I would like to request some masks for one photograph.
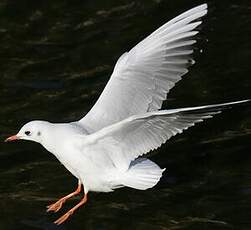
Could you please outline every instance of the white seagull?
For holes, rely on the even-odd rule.
[[[89,191],[104,192],[109,192],[124,186],[142,190],[151,188],[157,184],[161,177],[164,170],[150,160],[141,156],[159,147],[174,135],[182,132],[195,124],[211,117],[230,105],[246,102],[247,100],[221,104],[166,110],[159,110],[169,91],[188,71],[188,67],[195,63],[192,58],[193,46],[196,42],[195,36],[199,32],[195,30],[201,23],[201,18],[207,14],[207,4],[203,4],[185,12],[166,23],[139,43],[128,52],[124,53],[118,60],[108,83],[96,103],[84,118],[78,121],[67,123],[51,123],[47,121],[32,121],[24,125],[17,134],[6,139],[7,142],[20,139],[38,142],[46,149],[57,157],[60,162],[78,179],[78,186],[75,191],[60,199],[56,203],[49,205],[47,211],[57,212],[66,200],[81,192],[83,184],[84,195],[79,203],[54,222],[56,224],[61,224],[77,209],[87,202],[87,195]]]

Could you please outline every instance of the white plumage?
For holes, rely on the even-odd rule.
[[[111,77],[99,99],[87,115],[79,121],[91,132],[91,133],[136,114],[140,114],[160,109],[169,91],[181,78],[188,71],[187,67],[195,62],[190,55],[194,52],[192,46],[196,41],[194,37],[199,31],[195,31],[197,26],[201,24],[200,18],[207,13],[207,4],[203,4],[188,11],[168,22],[154,32],[138,44],[128,52],[123,54],[117,62]]]
[[[150,188],[157,184],[161,177],[164,170],[152,161],[141,156],[160,146],[173,136],[184,131],[195,124],[211,117],[230,105],[247,102],[243,101],[214,105],[167,110],[159,110],[169,91],[181,78],[188,71],[188,67],[195,62],[192,57],[194,43],[196,43],[195,36],[198,32],[196,28],[201,24],[201,19],[207,12],[207,4],[203,4],[188,11],[171,20],[155,31],[129,51],[123,54],[117,62],[111,77],[100,97],[88,114],[79,121],[62,124],[55,124],[44,121],[32,121],[23,126],[17,135],[12,136],[6,140],[22,139],[34,141],[42,144],[45,148],[56,156],[59,160],[79,181],[78,190],[62,198],[57,202],[49,206],[48,211],[58,211],[67,199],[79,193],[83,184],[85,196],[80,203],[55,222],[57,224],[64,222],[78,207],[87,201],[86,195],[89,191],[108,192],[124,186],[142,190]]]

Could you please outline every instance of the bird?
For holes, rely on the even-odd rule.
[[[89,112],[79,120],[66,123],[52,123],[48,121],[37,120],[28,122],[19,130],[17,134],[9,137],[4,141],[25,140],[39,143],[48,151],[53,154],[78,181],[77,188],[71,193],[61,198],[56,202],[47,206],[47,211],[58,212],[68,199],[83,192],[80,202],[55,221],[57,225],[64,223],[78,208],[86,203],[89,192],[110,192],[122,187],[128,187],[140,190],[144,190],[154,187],[159,181],[165,169],[161,169],[156,163],[144,156],[150,151],[158,148],[172,137],[202,121],[209,118],[234,105],[250,101],[244,100],[218,104],[174,109],[161,109],[163,101],[165,101],[169,92],[195,62],[193,58],[193,54],[198,32],[197,28],[202,22],[202,18],[208,13],[208,7],[206,3],[188,10],[164,24],[140,42],[129,51],[124,53],[117,61],[110,78],[99,98]]]

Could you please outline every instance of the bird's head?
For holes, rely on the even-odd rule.
[[[16,135],[11,136],[4,141],[6,142],[18,140],[27,140],[36,142],[40,143],[42,142],[43,132],[45,132],[45,127],[48,126],[48,122],[42,121],[33,121],[26,123],[19,131]]]

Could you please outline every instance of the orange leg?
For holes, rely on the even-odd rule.
[[[54,220],[54,224],[60,225],[61,224],[67,220],[74,212],[75,211],[81,206],[85,204],[87,201],[87,194],[84,195],[84,196],[78,204],[71,209],[58,219],[55,222]]]
[[[63,204],[64,204],[66,200],[80,193],[81,191],[81,183],[79,180],[77,189],[73,192],[63,197],[56,202],[52,204],[47,206],[47,212],[51,211],[58,212],[61,208]]]

